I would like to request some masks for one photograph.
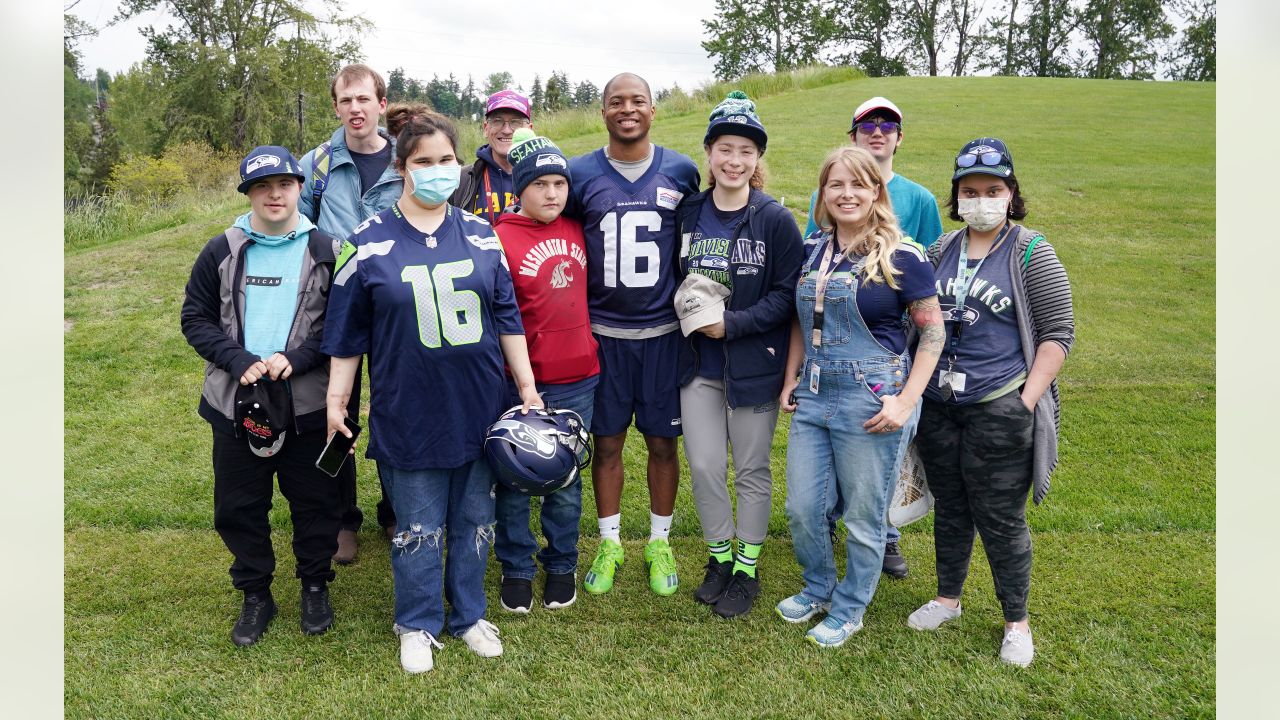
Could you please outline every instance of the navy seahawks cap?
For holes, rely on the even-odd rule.
[[[981,173],[1006,178],[1013,174],[1013,161],[1006,145],[1001,139],[990,137],[983,137],[971,141],[965,144],[955,159],[955,171],[952,179],[956,180],[967,175]]]
[[[291,393],[287,380],[272,381],[269,377],[264,377],[249,385],[237,386],[235,414],[238,432],[243,431],[247,439],[251,452],[260,457],[272,457],[281,450],[289,427],[293,421]]]
[[[238,187],[239,192],[246,193],[251,184],[263,178],[276,175],[292,175],[298,178],[300,182],[305,182],[305,177],[302,173],[300,164],[286,148],[279,146],[258,146],[248,153],[240,163],[240,183]]]

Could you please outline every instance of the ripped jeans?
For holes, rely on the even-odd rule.
[[[494,537],[494,478],[487,462],[482,458],[457,468],[407,471],[380,464],[379,469],[391,499],[399,531],[393,539],[391,554],[395,601],[395,630],[399,634],[421,629],[439,638],[445,626],[444,600],[449,602],[448,628],[453,635],[460,635],[486,615],[484,580],[489,551]]]

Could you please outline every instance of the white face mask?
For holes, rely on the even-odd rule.
[[[963,198],[958,200],[957,211],[972,229],[981,232],[988,232],[1000,226],[1007,218],[1009,198]]]

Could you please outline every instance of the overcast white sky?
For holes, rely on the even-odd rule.
[[[699,45],[704,38],[701,20],[714,16],[714,0],[649,0],[639,3],[590,2],[565,0],[517,3],[422,0],[343,0],[345,10],[365,15],[376,27],[362,47],[367,62],[382,73],[401,66],[409,76],[427,81],[436,73],[443,78],[452,72],[464,87],[469,73],[480,86],[487,74],[508,70],[527,91],[536,72],[544,81],[552,70],[563,70],[574,84],[587,78],[599,87],[617,72],[632,71],[646,78],[656,90],[676,83],[689,90],[712,78],[714,64]],[[145,58],[145,42],[137,30],[147,25],[166,26],[169,20],[159,13],[148,13],[133,21],[107,29],[80,45],[87,74],[101,67],[114,74]],[[117,13],[118,0],[81,0],[70,12],[100,29]],[[303,3],[313,9],[320,5],[312,0]]]

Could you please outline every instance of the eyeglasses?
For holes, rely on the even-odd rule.
[[[530,126],[531,122],[527,119],[522,119],[502,120],[495,118],[485,120],[487,123],[496,128],[502,128],[514,130]]]
[[[870,135],[874,133],[877,128],[884,134],[888,134],[898,132],[901,127],[900,123],[891,121],[884,121],[878,122],[872,121],[870,122],[862,122],[854,124],[854,130]]]
[[[976,153],[967,153],[957,156],[955,163],[958,168],[967,168],[972,167],[980,161],[983,166],[992,167],[1007,163],[1011,165],[1011,161],[1007,161],[1005,156],[1002,152],[996,151]]]

